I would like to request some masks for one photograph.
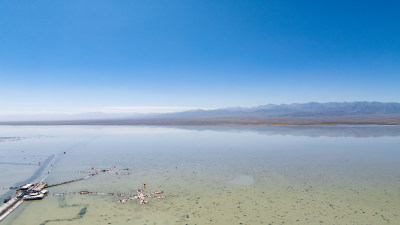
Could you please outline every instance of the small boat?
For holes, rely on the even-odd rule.
[[[37,193],[32,193],[28,195],[27,194],[24,198],[24,200],[38,200],[43,199],[45,195],[43,193],[39,192]]]
[[[19,189],[24,190],[26,190],[30,188],[30,187],[34,185],[35,184],[29,183],[24,185]]]
[[[21,198],[29,192],[26,191],[24,191],[20,193],[17,197],[17,198]]]
[[[4,203],[7,203],[11,198],[11,196],[8,196],[8,197],[4,199]]]

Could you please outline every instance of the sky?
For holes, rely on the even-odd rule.
[[[400,1],[282,1],[278,0],[258,1],[215,0],[181,1],[170,0],[146,1],[122,0],[17,1],[5,0],[0,2],[0,114],[108,112],[160,112],[202,108],[206,109],[238,106],[249,107],[267,104],[344,101],[367,101],[400,102]]]

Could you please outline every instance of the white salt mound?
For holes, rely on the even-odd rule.
[[[230,184],[245,185],[249,186],[253,184],[254,182],[254,180],[252,176],[246,175],[238,175],[233,179],[228,181],[227,183]]]

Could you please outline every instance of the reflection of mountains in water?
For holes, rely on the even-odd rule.
[[[186,129],[190,130],[203,131],[207,130],[211,131],[232,132],[254,132],[259,134],[272,136],[277,135],[286,136],[284,135],[296,136],[319,137],[325,136],[330,137],[375,137],[396,136],[400,136],[400,126],[183,126],[179,129]]]

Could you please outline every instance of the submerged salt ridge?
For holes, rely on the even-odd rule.
[[[134,193],[145,184],[148,190],[164,190],[168,197],[162,201],[150,201],[148,205],[141,205],[133,201],[120,204],[115,196],[50,196],[42,201],[24,204],[15,213],[5,220],[3,224],[189,224],[312,224],[397,224],[400,220],[398,216],[399,188],[400,183],[398,179],[400,138],[388,136],[370,138],[362,137],[307,137],[288,135],[266,135],[245,130],[228,132],[220,127],[203,131],[145,127],[69,127],[0,127],[0,136],[32,137],[36,135],[48,135],[52,138],[28,138],[13,142],[0,142],[0,156],[10,162],[23,162],[25,156],[33,156],[41,160],[52,154],[62,153],[53,167],[46,181],[52,184],[80,177],[79,173],[92,167],[105,168],[115,165],[121,168],[130,168],[130,175],[101,174],[88,180],[54,188],[51,192],[56,193],[86,191],[125,193]],[[23,165],[0,164],[1,169],[11,172],[2,176],[2,187],[8,179],[13,184],[17,177],[21,181],[31,176],[35,167]],[[357,127],[358,134],[363,130]],[[386,127],[377,127],[381,130]]]

